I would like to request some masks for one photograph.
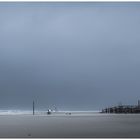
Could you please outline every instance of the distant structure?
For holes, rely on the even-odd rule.
[[[138,107],[140,107],[140,100],[138,100]]]
[[[140,100],[138,100],[138,104],[136,105],[120,105],[107,108],[104,109],[100,112],[103,113],[132,113],[130,114],[135,113],[140,113]]]

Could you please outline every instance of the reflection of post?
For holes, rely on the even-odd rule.
[[[34,105],[34,99],[33,102],[33,116],[34,114],[34,108],[35,110]]]

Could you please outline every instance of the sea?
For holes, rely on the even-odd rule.
[[[57,111],[52,110],[51,113],[51,115],[93,115],[94,114],[95,116],[95,113],[99,113],[101,111],[96,110],[92,111],[73,111],[69,110],[68,112],[68,110],[64,111],[63,110]],[[33,113],[33,111],[31,110],[0,110],[0,115],[32,115]],[[48,110],[36,110],[35,113],[35,115],[46,115]]]

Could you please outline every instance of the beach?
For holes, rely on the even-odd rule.
[[[22,115],[0,115],[0,137],[3,138],[136,138],[140,137],[140,115],[138,114],[104,114],[98,113],[82,114],[74,113],[70,114],[66,114],[60,113],[62,114],[40,115],[30,115],[26,114]]]

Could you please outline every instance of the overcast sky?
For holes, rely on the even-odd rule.
[[[140,3],[55,3],[1,3],[0,4],[0,109],[31,109],[32,104],[32,100],[35,100],[37,109],[45,109],[57,107],[60,110],[97,110],[110,105],[116,105],[121,102],[125,104],[136,104],[138,99],[140,99]]]

